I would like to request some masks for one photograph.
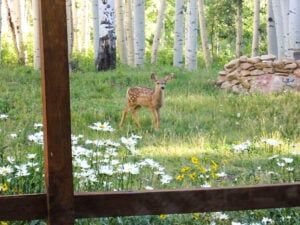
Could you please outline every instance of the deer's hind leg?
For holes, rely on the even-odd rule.
[[[153,118],[153,122],[156,129],[159,129],[159,121],[160,117],[159,113],[159,109],[152,109],[151,112],[152,110]]]
[[[124,123],[126,116],[129,110],[130,111],[132,108],[129,106],[127,106],[123,112],[122,115],[121,120],[119,126],[120,127],[122,127]]]
[[[132,113],[132,117],[138,127],[141,127],[140,124],[137,113],[138,111],[141,107],[142,106],[137,105],[139,106],[135,106],[133,109]]]

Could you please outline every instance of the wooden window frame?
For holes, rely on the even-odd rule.
[[[69,76],[68,66],[66,22],[66,2],[61,0],[43,0],[39,2],[40,19],[41,65],[43,108],[45,176],[46,194],[35,194],[0,196],[0,220],[23,220],[46,219],[48,225],[57,225],[61,224],[70,225],[74,224],[75,218],[146,215],[221,211],[244,210],[272,208],[293,207],[300,206],[300,182],[295,183],[268,185],[237,187],[209,188],[165,190],[122,192],[98,192],[74,193],[72,169],[70,109]]]

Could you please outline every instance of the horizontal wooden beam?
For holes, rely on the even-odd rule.
[[[210,188],[165,190],[149,191],[117,192],[96,192],[74,193],[75,214],[75,218],[109,217],[120,216],[130,216],[168,214],[202,212],[249,210],[271,208],[278,208],[295,207],[300,206],[300,183],[293,183],[289,184],[284,184],[238,187]],[[34,195],[0,196],[0,221],[5,220],[18,220],[47,219],[47,209],[46,194],[37,194]]]
[[[174,190],[145,191],[125,192],[116,192],[90,193],[75,193],[75,218],[99,217],[120,216],[147,215],[184,213],[203,212],[244,210],[272,208],[295,207],[300,205],[300,183],[282,184],[275,185],[253,186],[239,187],[217,188],[186,189]]]
[[[16,195],[0,196],[0,221],[15,220],[23,220],[42,219],[46,219],[47,215],[47,205],[46,194],[33,194],[31,195]]]

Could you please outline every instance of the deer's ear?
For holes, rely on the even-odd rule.
[[[151,74],[151,78],[154,82],[155,80],[156,82],[157,78],[154,72],[152,72]]]
[[[171,74],[165,77],[165,81],[170,81],[174,78],[174,74],[172,72]]]

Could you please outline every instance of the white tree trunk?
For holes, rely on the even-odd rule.
[[[69,69],[72,70],[71,61],[73,45],[73,31],[72,8],[72,1],[70,0],[66,0],[66,8],[67,26],[67,30],[68,48],[68,55]]]
[[[17,30],[17,35],[19,38],[19,43],[20,55],[24,60],[24,64],[26,64],[26,58],[25,47],[24,34],[25,30],[23,26],[25,20],[23,20],[24,18],[25,12],[25,6],[23,1],[19,0],[15,2],[17,2],[17,3],[16,7],[19,11],[16,16],[16,25],[21,27],[17,27],[16,32]]]
[[[94,60],[96,61],[98,53],[99,45],[99,15],[98,4],[98,0],[93,0],[92,2],[93,20],[94,36],[93,34],[94,48]]]
[[[9,19],[15,45],[15,48],[18,56],[18,60],[20,65],[25,65],[26,60],[25,57],[25,46],[23,36],[23,29],[22,24],[23,26],[22,19],[22,10],[26,10],[22,7],[21,0],[17,0],[11,1],[6,0],[6,4],[8,12],[10,15]]]
[[[134,39],[133,21],[132,8],[132,0],[125,0],[125,30],[127,49],[127,59],[128,65],[132,66],[133,68],[136,64],[135,63],[135,58]]]
[[[242,56],[242,41],[243,23],[243,17],[242,13],[243,5],[243,0],[237,0],[237,4],[236,27],[236,54],[235,52],[236,58],[240,58],[238,57]]]
[[[90,41],[89,12],[90,9],[89,4],[89,0],[71,0],[72,2],[72,9],[71,13],[72,17],[72,21],[73,45],[72,49],[83,54],[83,55],[87,56],[89,47]],[[99,26],[98,22],[96,26]]]
[[[82,31],[82,35],[84,55],[86,56],[88,55],[89,43],[90,37],[89,20],[89,0],[84,0],[83,5],[83,16]]]
[[[186,47],[185,62],[185,68],[191,71],[195,71],[197,68],[197,24],[198,26],[197,19],[197,1],[195,0],[188,0],[187,3],[187,17],[186,38]]]
[[[82,20],[78,18],[81,18],[80,13],[80,4],[78,1],[80,0],[72,0],[72,14],[73,32],[73,49],[77,52],[82,52],[82,47],[83,41],[81,40],[80,31],[82,30],[80,26],[80,21],[82,21]]]
[[[255,0],[254,3],[254,12],[253,29],[252,46],[252,56],[258,56],[259,54],[259,39],[260,31],[259,33],[260,17],[260,0]]]
[[[175,67],[181,67],[183,64],[183,55],[184,35],[184,0],[176,0],[175,9],[175,24],[174,43],[173,63],[174,68]]]
[[[33,12],[33,17],[34,39],[34,52],[33,50],[34,56],[33,62],[34,64],[34,68],[35,70],[39,70],[40,68],[40,49],[39,32],[39,8],[38,4],[39,4],[38,0],[32,0]]]
[[[160,39],[161,37],[161,33],[163,26],[164,21],[164,17],[166,6],[166,0],[161,0],[160,5],[159,12],[157,20],[156,29],[154,36],[152,48],[151,57],[151,64],[152,64],[156,63]]]
[[[280,4],[280,0],[272,0],[273,14],[274,12],[275,25],[277,41],[277,51],[278,53],[277,58],[280,59],[285,56],[285,47],[283,33],[284,35],[283,26],[283,20],[281,8]]]
[[[286,57],[290,56],[289,54],[290,52],[288,51],[289,43],[289,23],[288,19],[289,11],[289,0],[284,0],[286,1],[280,1],[281,14],[282,18],[281,18],[283,25],[283,36],[284,52],[284,56]]]
[[[127,64],[127,54],[126,41],[124,17],[124,0],[115,0],[116,12],[116,30],[117,44],[117,48],[119,52],[120,62],[124,64]]]
[[[300,19],[299,21],[300,13],[300,1],[298,0],[290,0],[289,9],[289,31],[288,33],[290,34],[289,43],[290,56],[292,56],[293,57],[295,52],[300,52]]]
[[[135,52],[135,62],[136,66],[140,66],[144,65],[145,57],[145,0],[134,0],[134,32],[135,48],[134,46]]]
[[[198,9],[199,15],[200,29],[202,48],[204,55],[204,57],[206,68],[210,67],[212,62],[209,49],[207,35],[206,23],[204,9],[204,5],[203,0],[198,0]]]
[[[98,71],[113,69],[116,67],[116,55],[115,32],[115,19],[114,0],[98,0],[99,16],[99,38],[98,36],[99,43],[99,47],[97,55],[96,63],[96,67]]]
[[[268,0],[267,11],[267,34],[268,54],[274,55],[276,56],[278,55],[277,48],[277,39],[275,25],[275,21],[272,4],[272,0]]]
[[[27,17],[28,17],[26,13],[26,1],[22,1],[22,0],[20,2],[20,20],[21,27],[20,32],[20,44],[22,51],[24,55],[25,64],[29,63],[28,62],[28,54],[26,46],[26,39],[29,28],[28,25]]]

